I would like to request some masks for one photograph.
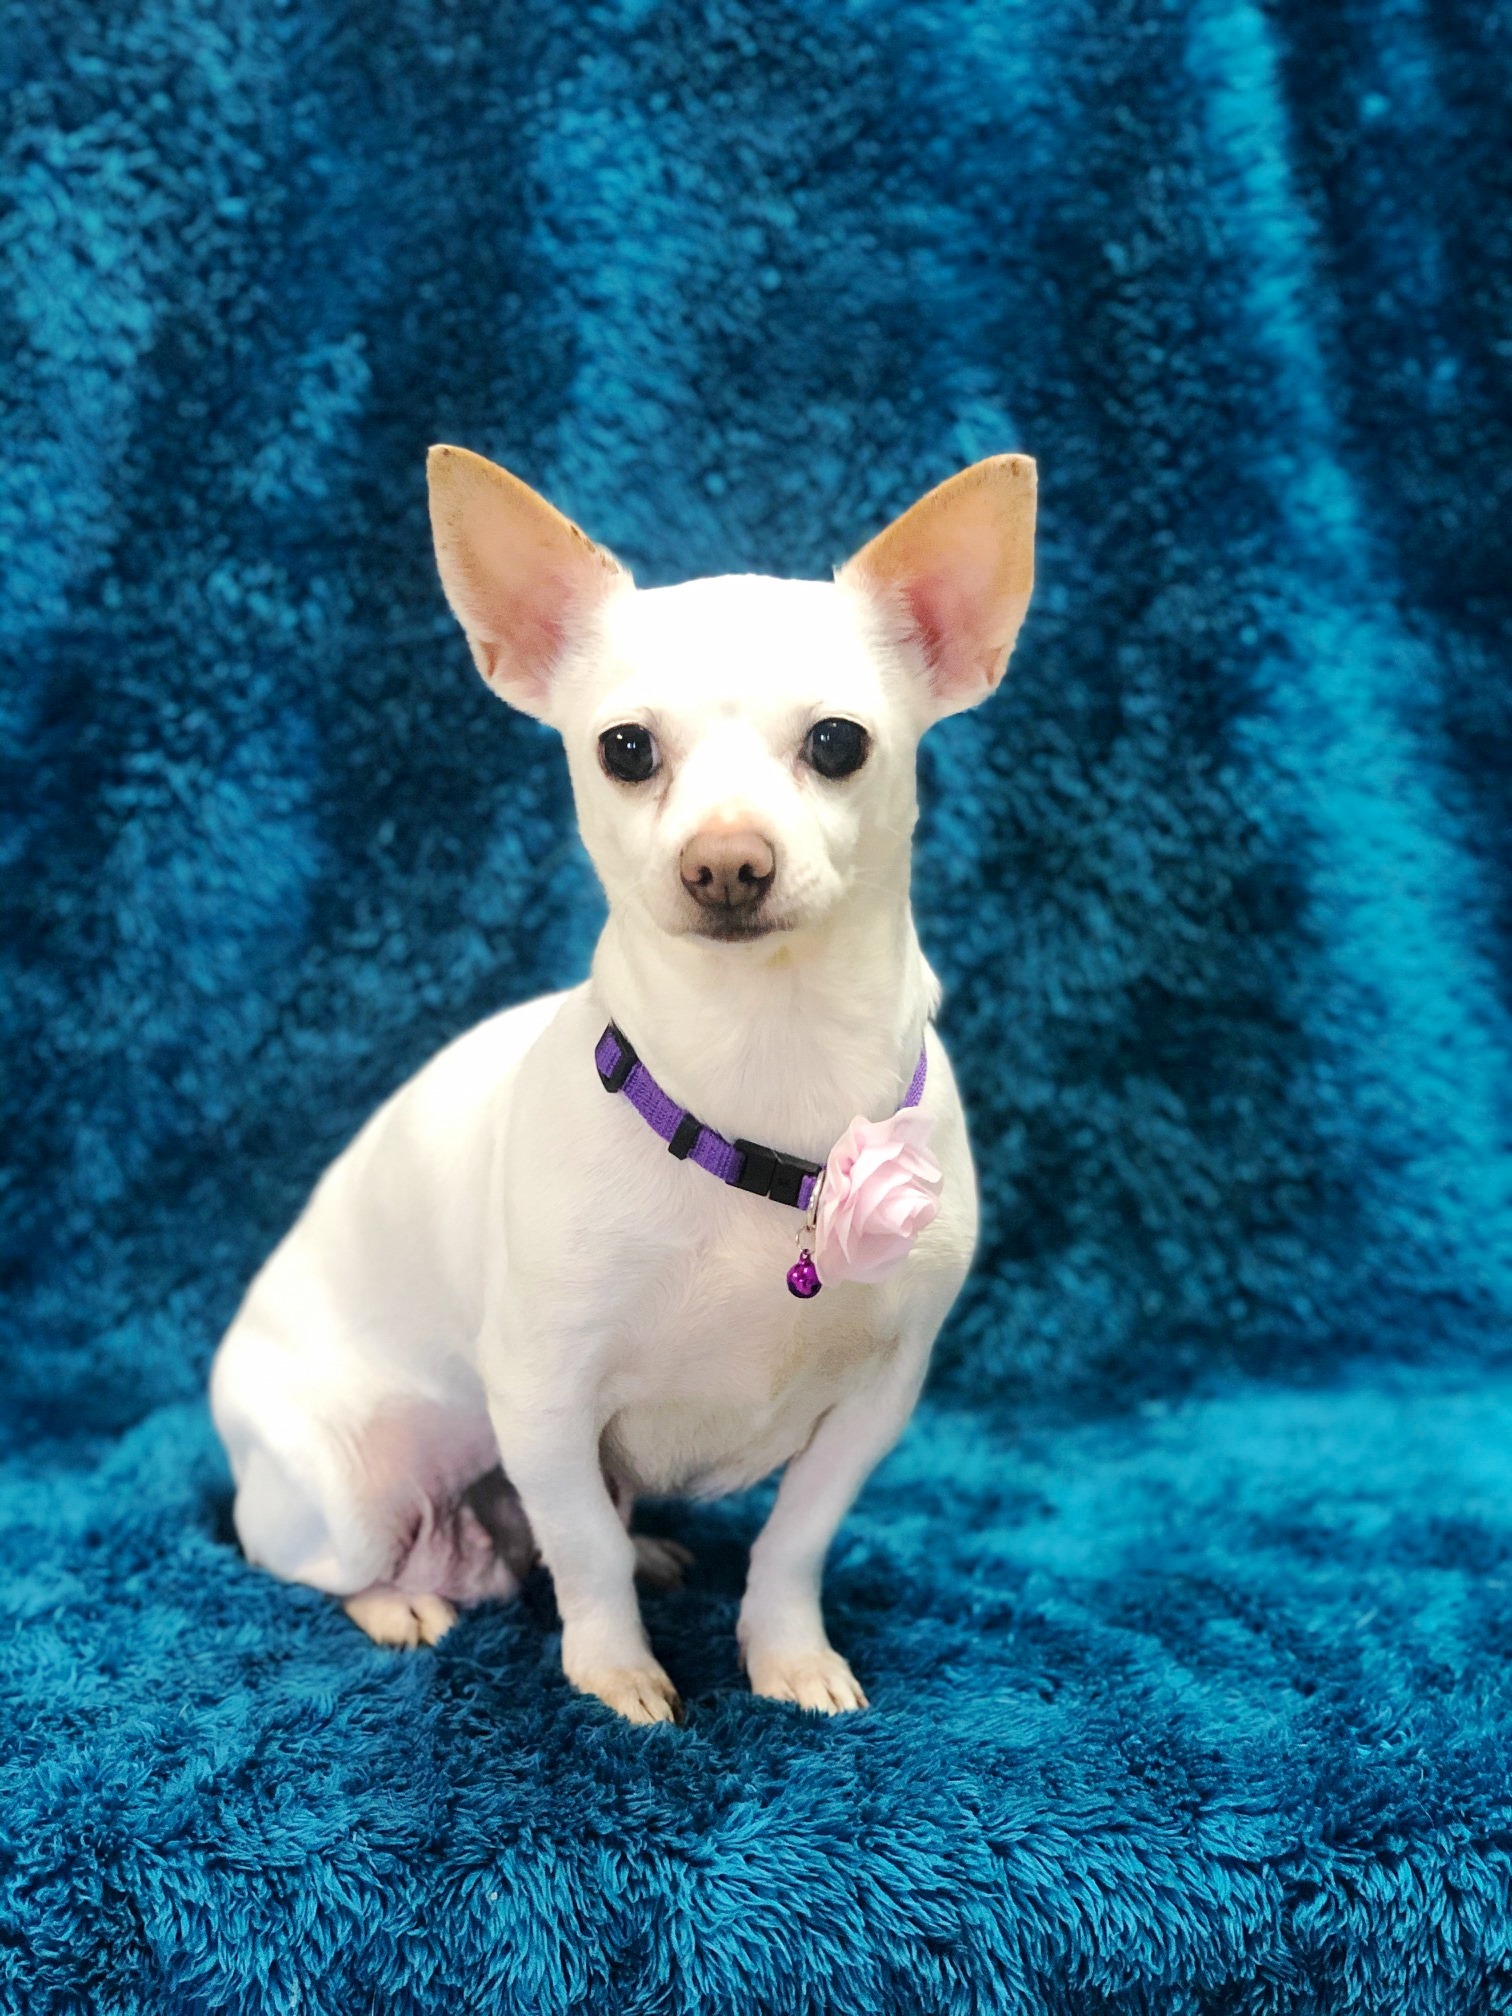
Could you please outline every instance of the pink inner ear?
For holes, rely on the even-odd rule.
[[[539,606],[517,605],[505,620],[506,642],[514,664],[526,671],[530,686],[537,698],[544,698],[565,641],[566,630],[559,599],[555,604]]]
[[[543,569],[532,583],[529,592],[512,599],[494,598],[491,610],[482,619],[483,633],[479,639],[487,653],[489,683],[496,683],[500,673],[512,674],[534,700],[544,699],[567,636],[571,586],[566,580]]]
[[[903,594],[913,628],[924,649],[926,660],[933,684],[943,653],[943,637],[942,584],[936,579],[921,577],[904,584]]]
[[[932,689],[942,699],[961,686],[975,668],[969,655],[970,634],[959,588],[947,574],[921,575],[903,584],[902,593],[915,632],[923,648]]]

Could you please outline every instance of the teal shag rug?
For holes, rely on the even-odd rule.
[[[0,1081],[0,2010],[31,2016],[886,2012],[1474,2016],[1512,2009],[1512,17],[1504,0],[898,0],[537,0],[0,2]],[[982,1252],[916,1424],[847,1522],[828,1578],[831,1625],[875,1707],[833,1723],[749,1698],[732,1627],[762,1497],[652,1515],[699,1554],[688,1590],[646,1600],[652,1638],[690,1707],[683,1730],[632,1730],[564,1685],[547,1580],[414,1658],[376,1650],[324,1599],[253,1573],[238,1556],[203,1381],[243,1284],[368,1110],[449,1037],[495,1008],[582,975],[600,915],[555,743],[484,693],[433,578],[422,451],[440,438],[488,452],[546,491],[652,583],[725,569],[822,574],[931,481],[1004,447],[1041,461],[1041,586],[1005,692],[926,743],[916,897],[986,1183]]]

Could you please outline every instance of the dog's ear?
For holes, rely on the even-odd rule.
[[[431,521],[437,562],[447,599],[465,632],[480,672],[494,691],[527,713],[548,717],[550,685],[567,644],[594,608],[618,588],[631,586],[629,573],[527,485],[486,459],[456,446],[432,446],[427,461]]]
[[[932,490],[873,539],[840,570],[839,581],[860,591],[871,601],[899,641],[919,654],[927,680],[927,709],[932,719],[970,707],[996,689],[1032,595],[1037,465],[1026,455],[1000,455],[977,463]]]

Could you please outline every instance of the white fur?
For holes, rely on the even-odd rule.
[[[939,705],[918,654],[888,633],[889,615],[863,587],[736,577],[639,592],[621,575],[581,615],[552,665],[546,714],[564,734],[584,836],[611,902],[588,982],[495,1016],[445,1049],[378,1112],[321,1180],[305,1212],[254,1281],[213,1367],[212,1406],[237,1479],[236,1525],[250,1560],[346,1600],[352,1617],[382,1643],[433,1641],[451,1622],[450,1604],[513,1593],[521,1569],[468,1489],[501,1461],[556,1585],[567,1677],[637,1721],[673,1717],[677,1695],[648,1647],[633,1589],[637,1549],[626,1527],[634,1493],[725,1494],[786,1465],[773,1512],[754,1547],[738,1633],[754,1689],[825,1711],[865,1704],[822,1624],[819,1584],[827,1546],[861,1484],[908,1420],[939,1328],[965,1276],[976,1231],[976,1196],[964,1122],[946,1055],[931,1029],[925,1102],[945,1179],[941,1212],[899,1273],[882,1286],[833,1285],[806,1303],[786,1291],[800,1216],[674,1160],[625,1099],[604,1093],[592,1057],[603,1024],[614,1018],[664,1088],[713,1127],[820,1161],[856,1114],[881,1118],[900,1105],[938,997],[908,907],[915,740]],[[677,871],[683,841],[718,818],[750,823],[773,841],[779,866],[766,913],[777,928],[750,943],[711,941]],[[873,737],[869,762],[850,780],[824,781],[799,756],[809,726],[835,713],[860,721]],[[606,777],[596,757],[600,730],[628,719],[654,729],[664,766],[651,783],[630,787]],[[676,1574],[675,1552],[642,1549],[642,1565]]]

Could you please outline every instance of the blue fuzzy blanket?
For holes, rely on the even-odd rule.
[[[657,2012],[1487,2012],[1512,2006],[1512,23],[1501,0],[898,0],[537,0],[127,0],[0,4],[0,648],[4,1332],[0,1345],[0,2008],[7,2012]],[[700,1557],[688,1591],[647,1600],[651,1635],[691,1707],[682,1731],[621,1727],[559,1677],[549,1582],[412,1658],[374,1649],[325,1601],[244,1566],[202,1391],[209,1355],[251,1271],[378,1097],[472,1019],[583,972],[600,913],[554,742],[486,696],[437,592],[425,521],[422,451],[435,438],[478,447],[537,483],[652,582],[731,568],[820,574],[932,480],[1004,446],[1041,459],[1041,587],[1005,692],[927,742],[917,896],[987,1187],[983,1248],[918,1421],[845,1526],[828,1581],[832,1627],[876,1705],[833,1724],[749,1698],[731,1638],[744,1554],[765,1499],[659,1514]]]

